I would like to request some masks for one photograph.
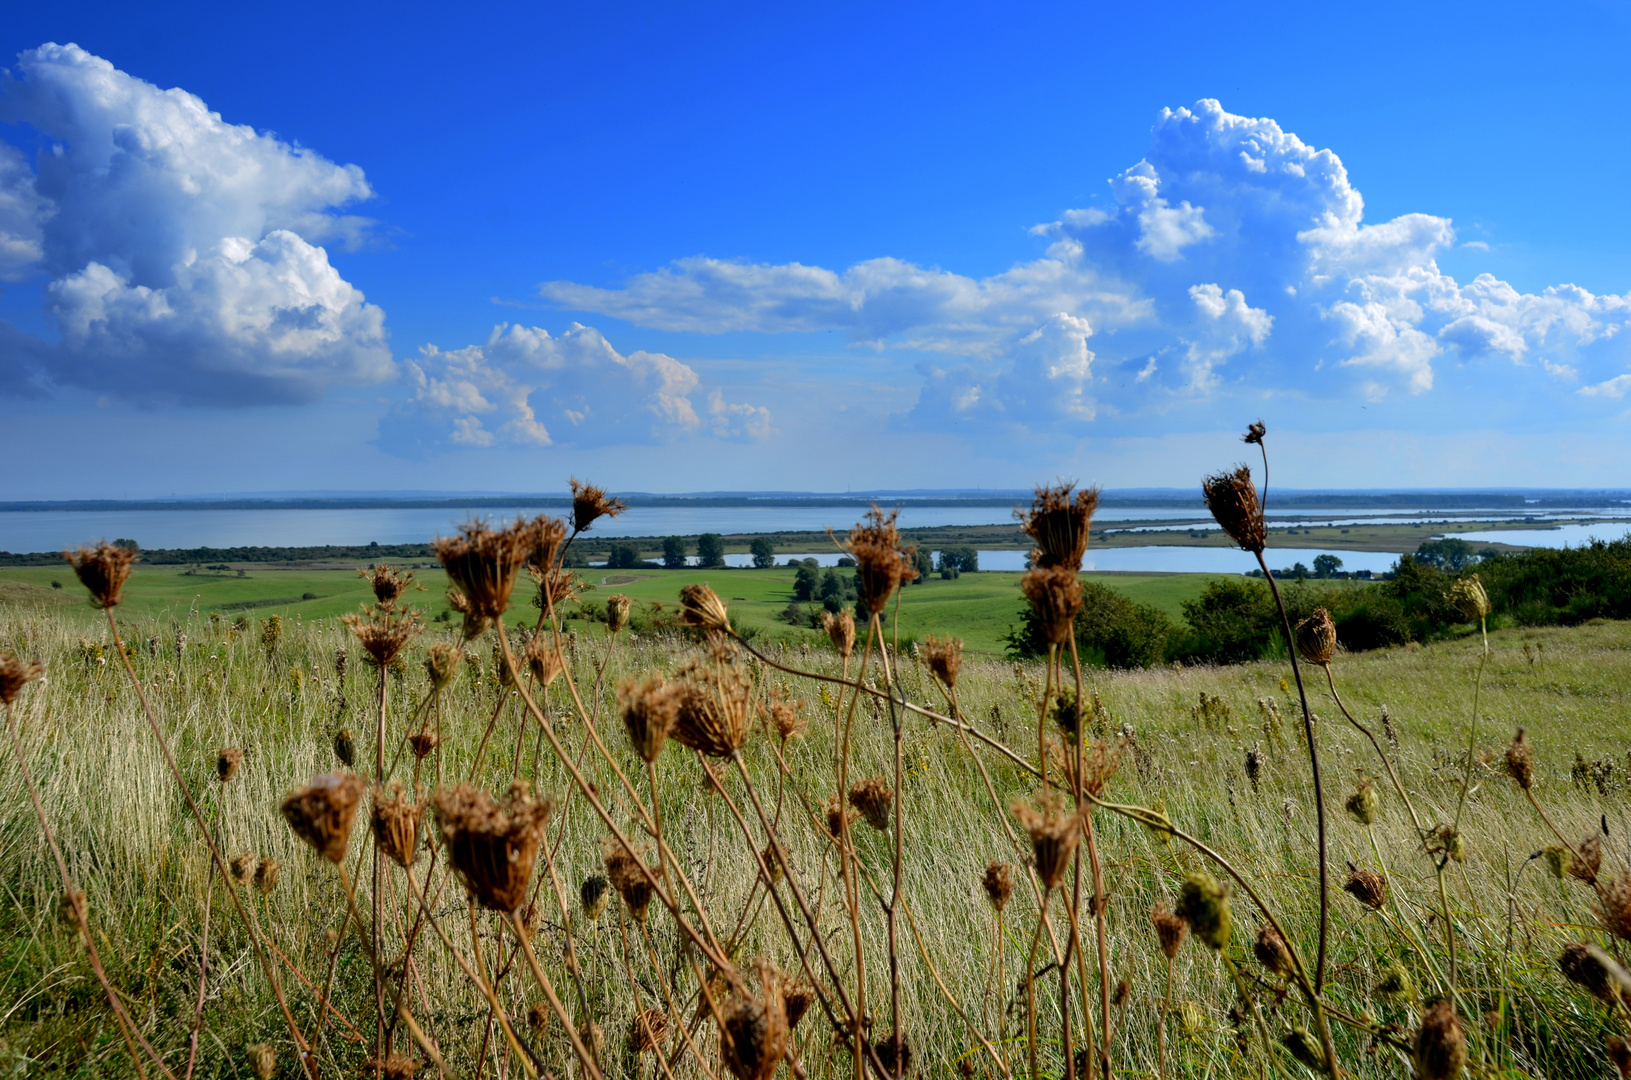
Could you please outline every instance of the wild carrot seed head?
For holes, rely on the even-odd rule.
[[[604,516],[615,518],[627,509],[627,504],[619,500],[609,497],[605,490],[594,485],[571,478],[570,485],[573,496],[573,531],[581,532],[590,528],[593,522]]]
[[[1429,1005],[1423,1014],[1415,1045],[1415,1064],[1418,1076],[1425,1080],[1450,1080],[1461,1075],[1467,1060],[1467,1054],[1465,1034],[1452,1002],[1441,998]]]
[[[11,705],[18,696],[25,685],[43,677],[45,670],[42,664],[35,660],[22,661],[11,652],[0,653],[0,704]]]
[[[406,868],[412,865],[417,852],[419,824],[423,808],[404,794],[403,786],[399,780],[392,780],[388,789],[374,789],[371,821],[377,847],[399,865]]]
[[[296,835],[314,848],[319,855],[337,864],[344,858],[357,806],[365,788],[364,782],[357,776],[329,773],[316,776],[309,785],[296,791],[282,803],[281,812]]]
[[[661,673],[654,671],[637,680],[626,680],[619,685],[617,693],[621,715],[633,749],[642,760],[652,764],[661,753],[682,704],[685,692],[681,684],[667,682]]]
[[[70,564],[78,578],[91,594],[93,604],[100,608],[111,608],[120,604],[122,591],[137,557],[135,550],[108,543],[105,539],[95,546],[82,547],[74,552],[63,552],[64,559]]]
[[[528,523],[519,521],[501,529],[493,529],[484,522],[472,520],[461,525],[457,537],[435,539],[434,547],[451,583],[460,591],[468,604],[469,613],[486,620],[497,620],[507,609],[516,576],[532,552],[532,536]]]
[[[892,791],[882,776],[863,779],[855,783],[848,792],[848,801],[861,815],[870,827],[885,833],[889,827],[892,798]]]
[[[545,825],[554,807],[550,799],[535,800],[526,781],[515,780],[501,802],[495,803],[486,792],[467,784],[439,791],[434,798],[438,823],[448,847],[449,861],[459,873],[469,893],[485,909],[513,913],[525,899]]]
[[[1298,622],[1295,632],[1296,646],[1299,654],[1308,663],[1321,666],[1328,665],[1334,656],[1337,645],[1337,630],[1327,609],[1320,607],[1311,616]]]
[[[1088,543],[1092,516],[1099,500],[1098,489],[1075,490],[1074,482],[1065,482],[1053,487],[1043,486],[1036,488],[1032,506],[1026,511],[1014,511],[1023,531],[1036,543],[1035,565],[1051,568],[1062,567],[1074,573],[1079,573]]]
[[[1214,518],[1223,529],[1243,550],[1256,554],[1261,553],[1266,545],[1266,527],[1260,502],[1248,468],[1242,465],[1234,471],[1216,474],[1203,480],[1203,495]]]

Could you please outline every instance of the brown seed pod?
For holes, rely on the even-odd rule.
[[[407,614],[395,617],[385,608],[372,609],[364,607],[362,614],[348,614],[342,617],[342,621],[358,639],[373,666],[383,668],[393,664],[407,645],[423,628],[418,613],[410,609]]]
[[[1243,437],[1243,443],[1261,445],[1266,435],[1266,427],[1260,419],[1250,424],[1246,433]]]
[[[1605,1046],[1606,1053],[1622,1079],[1631,1077],[1631,1043],[1621,1036],[1610,1036],[1606,1039]]]
[[[1354,868],[1350,863],[1350,879],[1342,888],[1364,905],[1375,910],[1381,910],[1386,903],[1388,892],[1387,879],[1377,871]]]
[[[137,551],[108,543],[104,540],[94,547],[82,547],[75,552],[64,552],[63,557],[70,564],[79,580],[89,590],[94,606],[101,608],[111,608],[120,604],[122,590],[137,557]]]
[[[468,891],[483,907],[499,912],[514,912],[525,899],[527,886],[532,875],[543,830],[554,806],[549,799],[535,800],[526,781],[514,781],[501,803],[495,803],[486,792],[467,784],[437,792],[434,801],[438,822],[447,845],[450,863],[458,870]]]
[[[829,639],[842,658],[847,658],[852,654],[856,638],[856,629],[853,616],[847,608],[839,613],[825,613],[823,617],[823,627]]]
[[[633,602],[626,594],[613,594],[607,597],[605,608],[606,622],[609,631],[615,634],[628,625]]]
[[[838,797],[834,796],[825,804],[825,821],[827,830],[834,839],[841,838],[845,826],[853,822],[859,816],[855,810],[847,808]]]
[[[1631,977],[1612,956],[1598,946],[1582,943],[1570,943],[1564,947],[1557,961],[1559,968],[1566,978],[1612,1008],[1621,1005],[1631,1005]]]
[[[417,760],[421,761],[435,750],[440,741],[438,735],[432,730],[426,728],[410,734],[407,738],[409,745]]]
[[[1202,484],[1204,498],[1215,520],[1241,549],[1259,555],[1266,546],[1266,527],[1260,502],[1248,468],[1242,465],[1233,472],[1224,472],[1206,478]]]
[[[704,584],[691,584],[683,587],[680,592],[681,610],[681,621],[686,625],[709,632],[728,633],[730,628],[727,606],[710,587]]]
[[[1337,645],[1337,630],[1327,609],[1320,607],[1311,616],[1298,622],[1295,633],[1296,646],[1299,654],[1308,663],[1321,666],[1328,665],[1334,656]]]
[[[412,586],[414,576],[412,572],[400,572],[385,564],[377,564],[370,569],[358,569],[357,576],[369,581],[377,602],[382,611],[391,611],[402,594]]]
[[[1375,821],[1379,807],[1379,796],[1373,780],[1368,777],[1361,777],[1355,790],[1346,801],[1345,806],[1348,812],[1361,824],[1370,825]]]
[[[528,637],[524,653],[524,660],[535,683],[546,689],[565,671],[565,660],[551,630],[545,630]],[[502,669],[502,658],[494,660]]]
[[[1038,627],[1047,643],[1060,646],[1070,640],[1076,615],[1081,609],[1083,601],[1080,582],[1076,571],[1064,566],[1045,567],[1038,565],[1029,570],[1021,580],[1021,588],[1035,615]]]
[[[20,693],[22,688],[29,683],[43,677],[45,669],[38,661],[22,661],[10,652],[0,653],[0,704],[11,705]]]
[[[1175,958],[1188,934],[1189,926],[1186,920],[1163,904],[1156,905],[1151,917],[1157,933],[1161,951],[1169,960]]]
[[[1524,729],[1519,728],[1506,752],[1505,763],[1508,774],[1515,780],[1521,790],[1530,791],[1533,781],[1533,751],[1526,738]]]
[[[886,1077],[905,1076],[910,1072],[913,1062],[913,1050],[905,1036],[897,1032],[887,1038],[871,1044]]]
[[[798,710],[797,703],[784,699],[780,690],[774,690],[761,706],[762,710],[782,741],[801,735],[804,731],[805,723]]]
[[[382,1061],[370,1059],[364,1063],[364,1073],[377,1073],[381,1080],[411,1080],[418,1068],[418,1061],[400,1054],[390,1054]]]
[[[269,895],[275,890],[282,864],[275,860],[261,860],[256,868],[254,878],[254,887],[264,895]]]
[[[580,902],[585,917],[591,921],[597,920],[604,911],[609,898],[609,883],[606,877],[599,874],[594,874],[584,879],[580,887]]]
[[[630,1041],[637,1053],[644,1053],[660,1049],[667,1032],[668,1024],[668,1013],[660,1007],[652,1007],[638,1013],[632,1018],[630,1026]]]
[[[1011,811],[1032,840],[1036,872],[1046,888],[1051,889],[1061,883],[1081,835],[1081,818],[1074,810],[1067,811],[1063,799],[1044,799],[1039,809],[1017,800],[1011,806]]]
[[[782,994],[789,1030],[793,1030],[815,1001],[815,991],[808,983],[799,982],[783,985]]]
[[[783,977],[766,960],[756,962],[757,992],[739,982],[720,1007],[721,1030],[720,1056],[736,1080],[771,1080],[787,1050],[790,1030],[782,989]]]
[[[1195,871],[1188,874],[1181,886],[1176,914],[1186,921],[1199,940],[1220,952],[1227,944],[1232,931],[1232,915],[1229,903],[1229,888],[1203,872]]]
[[[856,561],[856,584],[860,605],[873,614],[881,613],[897,586],[915,580],[918,572],[900,549],[901,538],[897,526],[899,508],[885,514],[875,503],[867,513],[863,522],[856,525],[848,535],[847,551]]]
[[[711,757],[728,758],[747,741],[750,731],[749,686],[734,669],[694,662],[682,670],[680,704],[669,734],[677,742]]]
[[[247,852],[234,855],[228,860],[228,864],[231,878],[234,884],[245,887],[249,887],[253,884],[259,861],[253,852]]]
[[[1468,622],[1478,622],[1486,618],[1491,614],[1492,608],[1488,595],[1477,573],[1454,581],[1447,598],[1461,613]]]
[[[1253,947],[1253,953],[1258,961],[1269,973],[1282,978],[1290,975],[1294,970],[1294,963],[1289,949],[1284,940],[1272,926],[1265,925],[1260,930]]]
[[[1573,858],[1568,869],[1569,874],[1588,885],[1595,885],[1602,865],[1602,845],[1600,835],[1594,831],[1586,836],[1576,845]]]
[[[237,774],[242,763],[243,755],[240,749],[233,747],[219,749],[215,764],[217,777],[220,782],[225,783],[233,779]]]
[[[848,801],[862,816],[869,826],[880,832],[886,832],[889,827],[892,798],[892,791],[882,776],[863,779],[852,786],[848,794]]]
[[[605,865],[609,882],[623,900],[631,915],[638,922],[645,923],[656,888],[655,882],[663,877],[663,867],[657,863],[647,864],[629,853],[615,838],[603,841]]]
[[[628,508],[626,503],[610,497],[604,489],[572,478],[570,484],[573,496],[573,527],[575,532],[581,532],[590,528],[593,522],[604,516],[615,518]]]
[[[461,651],[454,646],[444,642],[439,642],[429,647],[424,660],[424,668],[434,691],[444,690],[453,683],[458,674]]]
[[[648,763],[654,762],[661,753],[684,699],[686,689],[680,684],[667,682],[661,673],[654,671],[637,680],[623,680],[617,691],[621,715],[633,749],[640,758]]]
[[[1005,909],[1014,889],[1014,880],[1011,866],[1007,862],[991,861],[986,868],[982,880],[982,885],[989,901],[994,910],[1000,913]]]
[[[962,650],[962,641],[955,639],[937,640],[933,635],[929,635],[923,648],[924,661],[933,675],[949,690],[955,690]]]
[[[344,858],[357,805],[365,789],[365,783],[357,776],[329,773],[316,776],[309,785],[296,791],[282,803],[281,812],[294,832],[326,859],[337,864]]]
[[[460,526],[458,535],[451,538],[436,538],[433,545],[451,583],[459,590],[468,606],[468,613],[484,620],[495,620],[506,612],[516,576],[533,551],[532,530],[527,522],[519,521],[497,531],[481,521],[471,521]]]
[[[525,523],[529,547],[527,557],[527,565],[548,571],[553,565],[567,536],[567,527],[563,519],[540,515]]]
[[[1079,573],[1088,543],[1092,516],[1098,503],[1099,493],[1097,489],[1084,489],[1075,493],[1073,483],[1063,483],[1053,487],[1036,487],[1032,506],[1027,510],[1014,512],[1023,530],[1036,544],[1036,565],[1047,567],[1062,567],[1074,573]]]
[[[342,727],[335,735],[333,742],[333,749],[337,759],[345,766],[350,767],[354,765],[355,757],[355,746],[353,734],[349,728]]]
[[[411,866],[416,856],[419,824],[423,808],[405,795],[402,783],[398,780],[392,780],[388,790],[374,789],[371,821],[376,843],[385,854],[403,868]]]
[[[527,1007],[526,1017],[529,1028],[535,1036],[542,1036],[548,1031],[552,1018],[551,1010],[544,1003],[534,1002]]]
[[[1596,889],[1599,905],[1596,913],[1604,928],[1621,940],[1631,941],[1631,876],[1622,875],[1606,886],[1599,881],[1596,885]]]
[[[1418,1076],[1425,1080],[1449,1080],[1460,1075],[1466,1064],[1467,1054],[1465,1034],[1452,1003],[1446,999],[1438,999],[1426,1008],[1416,1040],[1414,1057]]]

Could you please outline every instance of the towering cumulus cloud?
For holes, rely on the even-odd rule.
[[[1043,256],[982,280],[881,257],[838,272],[801,264],[765,265],[692,257],[610,289],[553,281],[541,293],[562,307],[611,315],[644,326],[697,332],[845,330],[856,341],[931,353],[918,367],[925,380],[918,402],[900,421],[915,428],[950,427],[996,418],[1031,428],[1086,430],[1109,407],[1119,416],[1261,385],[1328,400],[1431,393],[1442,364],[1497,364],[1551,386],[1609,399],[1631,392],[1621,328],[1631,313],[1631,299],[1565,285],[1525,294],[1486,273],[1463,285],[1439,269],[1436,257],[1456,242],[1450,220],[1417,213],[1367,225],[1363,200],[1335,152],[1312,147],[1273,121],[1230,114],[1216,101],[1202,100],[1192,109],[1162,110],[1144,158],[1110,180],[1106,206],[1068,211],[1031,231],[1049,244]]]
[[[373,195],[363,173],[244,126],[231,124],[183,89],[161,90],[72,45],[46,45],[22,54],[0,80],[0,119],[32,128],[42,146],[33,163],[13,147],[0,145],[0,280],[45,279],[46,312],[60,333],[59,342],[38,342],[0,325],[0,354],[44,382],[78,386],[133,400],[226,404],[310,401],[334,384],[377,382],[394,374],[381,311],[335,271],[322,244],[353,246],[365,240],[370,221],[338,211]]]

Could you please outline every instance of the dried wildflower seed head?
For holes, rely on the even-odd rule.
[[[1452,605],[1456,607],[1467,621],[1472,622],[1480,621],[1490,616],[1492,608],[1488,595],[1477,573],[1456,580],[1451,587],[1448,597]]]
[[[1176,957],[1189,930],[1189,923],[1182,917],[1171,910],[1162,902],[1154,908],[1151,918],[1157,933],[1161,951],[1169,960]]]
[[[261,860],[256,868],[254,879],[254,887],[264,895],[269,895],[275,890],[279,877],[282,864],[275,860]]]
[[[1619,1005],[1631,1005],[1631,977],[1609,953],[1594,944],[1570,943],[1564,947],[1557,961],[1559,968],[1567,979],[1611,1007]]]
[[[872,1044],[872,1048],[877,1057],[886,1077],[905,1076],[910,1072],[913,1062],[913,1049],[905,1036],[898,1032]]]
[[[357,570],[358,576],[369,581],[377,602],[382,611],[392,611],[396,602],[412,585],[414,575],[410,572],[400,572],[385,564],[377,564],[369,570]]]
[[[570,484],[573,496],[573,528],[577,533],[586,530],[602,516],[615,518],[627,509],[627,504],[619,500],[610,498],[604,489],[572,478]]]
[[[365,789],[365,783],[354,775],[326,773],[315,777],[309,785],[296,791],[282,803],[281,812],[294,832],[326,859],[337,864],[344,858],[357,805]]]
[[[1379,796],[1373,780],[1362,775],[1354,792],[1350,794],[1345,804],[1347,810],[1360,824],[1369,825],[1375,821],[1379,807]]]
[[[584,586],[583,579],[573,571],[558,567],[542,573],[535,567],[529,565],[528,572],[539,591],[533,602],[535,606],[545,611],[553,610],[559,612],[564,605],[577,599],[580,591]]]
[[[25,685],[42,677],[45,669],[38,661],[22,661],[10,652],[0,653],[0,704],[9,705],[13,703]]]
[[[526,1019],[529,1028],[535,1037],[541,1036],[547,1032],[551,1022],[552,1016],[550,1009],[542,1002],[533,1002],[528,1007],[526,1013]]]
[[[1524,729],[1519,728],[1507,750],[1505,757],[1505,765],[1508,773],[1523,791],[1529,791],[1533,782],[1533,751],[1526,737]]]
[[[852,654],[856,638],[856,630],[853,616],[847,608],[839,613],[826,613],[823,617],[824,630],[841,657],[847,658]]]
[[[1594,885],[1597,881],[1602,862],[1602,845],[1600,835],[1594,831],[1586,836],[1575,846],[1573,858],[1568,867],[1568,873],[1572,876],[1588,885]]]
[[[74,552],[63,552],[64,559],[70,564],[80,581],[90,593],[94,605],[101,608],[111,608],[120,604],[122,588],[128,578],[137,555],[135,550],[108,543],[104,540],[94,547],[83,547]]]
[[[886,514],[874,503],[864,519],[849,532],[847,549],[856,562],[856,585],[861,606],[874,615],[881,612],[896,588],[915,579],[917,571],[900,550],[900,536],[897,526],[898,508]]]
[[[854,784],[848,794],[848,801],[862,816],[869,826],[881,832],[887,831],[889,827],[892,798],[891,788],[882,776],[863,779]]]
[[[566,670],[564,658],[552,632],[546,630],[533,634],[527,641],[525,652],[525,662],[535,682],[546,689]]]
[[[436,749],[440,740],[438,735],[433,730],[425,728],[411,734],[407,738],[409,745],[417,760],[421,761]]]
[[[1088,543],[1092,516],[1099,499],[1098,489],[1084,489],[1075,493],[1073,483],[1063,483],[1056,486],[1036,488],[1032,506],[1027,510],[1014,512],[1023,530],[1036,544],[1036,565],[1047,567],[1061,567],[1079,573]]]
[[[1298,652],[1307,663],[1323,666],[1328,665],[1334,656],[1337,644],[1337,630],[1327,609],[1320,607],[1311,616],[1300,621],[1296,626],[1295,637]]]
[[[260,1080],[269,1080],[276,1075],[278,1066],[276,1053],[270,1045],[262,1043],[248,1045],[246,1052],[252,1073]]]
[[[858,816],[857,812],[846,807],[838,797],[834,796],[825,804],[825,822],[828,833],[835,839],[840,838],[845,827],[854,821]]]
[[[1409,971],[1402,963],[1394,959],[1385,966],[1376,984],[1377,992],[1389,996],[1407,1000],[1413,998],[1415,993],[1415,986]]]
[[[1253,786],[1254,792],[1258,788],[1265,759],[1260,746],[1255,746],[1251,750],[1247,750],[1244,761],[1244,767],[1246,775]]]
[[[387,790],[376,789],[373,797],[372,826],[377,845],[387,856],[404,868],[411,866],[417,852],[418,831],[422,807],[406,796],[401,781],[393,780]]]
[[[604,862],[610,883],[623,900],[631,915],[638,922],[645,923],[656,887],[655,882],[664,875],[661,864],[646,864],[630,853],[614,838],[604,842]]]
[[[1281,1043],[1293,1057],[1306,1067],[1317,1074],[1323,1074],[1329,1072],[1323,1050],[1318,1040],[1304,1027],[1296,1026],[1281,1037]]]
[[[364,1073],[374,1073],[382,1080],[411,1080],[418,1068],[419,1062],[406,1056],[392,1053],[382,1061],[372,1058],[364,1063]]]
[[[1215,520],[1239,547],[1254,554],[1262,553],[1266,545],[1266,529],[1261,505],[1248,468],[1242,465],[1233,472],[1224,472],[1206,478],[1203,482],[1203,496]]]
[[[350,614],[343,616],[342,621],[358,639],[373,666],[384,668],[393,664],[412,638],[423,629],[418,612],[410,610],[407,614],[393,618],[387,608],[372,609],[364,607],[362,614]]]
[[[761,707],[782,741],[802,734],[806,725],[798,710],[797,703],[786,700],[779,691],[773,691]]]
[[[784,875],[785,861],[778,852],[774,842],[768,842],[760,853],[760,857],[768,874],[771,884],[779,884]]]
[[[580,886],[580,902],[584,916],[590,921],[598,920],[605,909],[610,895],[608,879],[600,874],[594,874],[585,878]]]
[[[1605,929],[1623,940],[1631,941],[1631,877],[1622,875],[1606,886],[1598,881],[1596,888],[1599,904],[1596,914]]]
[[[241,766],[243,755],[240,749],[233,747],[219,749],[215,764],[217,779],[225,784],[236,776]]]
[[[540,515],[525,523],[529,549],[526,556],[527,565],[546,571],[552,567],[566,538],[567,530],[565,522],[558,518]]]
[[[1083,600],[1081,586],[1075,570],[1064,566],[1045,567],[1038,565],[1029,570],[1021,580],[1022,591],[1032,608],[1040,631],[1048,644],[1061,645],[1070,640],[1076,614],[1081,610]]]
[[[646,1053],[660,1048],[666,1035],[668,1026],[668,1014],[664,1008],[652,1007],[638,1013],[632,1018],[630,1026],[630,1041],[636,1053]]]
[[[783,977],[768,962],[761,960],[756,964],[757,980],[756,990],[740,982],[720,1008],[721,1029],[720,1056],[736,1080],[771,1080],[787,1050],[790,1030],[782,990]]]
[[[438,642],[428,648],[424,661],[424,669],[434,691],[444,690],[454,682],[458,674],[461,650],[445,642]]]
[[[815,1001],[815,993],[813,987],[803,981],[784,985],[782,989],[782,995],[789,1030],[793,1030]]]
[[[1081,819],[1074,810],[1067,811],[1063,800],[1044,798],[1039,809],[1017,800],[1011,806],[1011,812],[1031,837],[1036,871],[1046,888],[1052,889],[1062,881],[1081,835]]]
[[[449,588],[445,598],[451,608],[462,615],[461,637],[464,642],[472,641],[486,631],[493,623],[493,618],[482,614],[475,609],[467,596],[457,588]]]
[[[682,672],[684,679],[680,684],[680,703],[669,734],[676,742],[709,756],[727,758],[745,744],[750,733],[750,687],[734,669],[698,663],[689,665]]]
[[[628,625],[633,602],[626,594],[611,594],[606,601],[606,623],[609,631],[614,634]]]
[[[482,521],[471,521],[460,526],[458,535],[451,538],[436,538],[434,547],[451,583],[463,594],[469,613],[483,619],[492,620],[499,618],[507,609],[516,576],[531,553],[532,541],[528,523],[519,521],[503,529],[495,530]]]
[[[522,904],[531,878],[542,833],[553,807],[550,799],[535,800],[526,781],[515,780],[500,803],[496,803],[484,791],[466,784],[439,791],[434,798],[437,819],[448,848],[449,861],[459,872],[468,892],[482,907],[501,912],[513,912]]]
[[[680,592],[681,610],[681,620],[685,625],[711,632],[728,633],[730,628],[727,606],[711,588],[704,584],[692,584],[683,587]]]
[[[1388,892],[1387,879],[1377,871],[1354,868],[1350,863],[1350,878],[1343,888],[1359,902],[1374,910],[1380,910],[1386,903]]]
[[[354,737],[349,727],[342,727],[336,732],[333,742],[333,749],[337,759],[345,766],[350,767],[354,765],[355,757],[355,746]]]
[[[1253,953],[1257,960],[1271,974],[1282,977],[1290,976],[1294,969],[1293,958],[1284,940],[1272,926],[1265,925],[1260,930],[1253,946]]]
[[[1417,1037],[1414,1056],[1417,1074],[1424,1080],[1449,1080],[1460,1075],[1466,1064],[1467,1054],[1465,1034],[1453,1005],[1448,999],[1438,999],[1426,1008]]]
[[[929,635],[923,648],[923,658],[931,673],[949,690],[955,690],[962,650],[962,642],[957,639],[938,640],[933,635]]]
[[[1176,913],[1185,920],[1198,938],[1214,949],[1221,950],[1227,945],[1232,929],[1232,915],[1229,904],[1229,888],[1203,872],[1196,871],[1187,875],[1181,887]]]
[[[1433,854],[1443,855],[1458,863],[1465,861],[1465,843],[1462,834],[1451,824],[1441,823],[1434,826],[1426,838],[1426,846],[1428,851]]]
[[[1261,445],[1266,434],[1266,427],[1260,419],[1250,424],[1246,433],[1243,437],[1243,443]]]
[[[59,920],[66,925],[78,927],[84,923],[88,913],[88,903],[86,895],[82,890],[68,890],[59,895],[58,910]]]
[[[1188,1039],[1198,1039],[1207,1034],[1211,1027],[1204,1009],[1199,1003],[1191,999],[1185,999],[1176,1006],[1182,1032]]]
[[[259,861],[253,852],[245,852],[230,857],[228,864],[231,878],[236,885],[247,887],[252,886]]]
[[[983,888],[992,907],[999,913],[1003,911],[1012,894],[1014,887],[1014,880],[1011,866],[1007,862],[991,861],[986,868],[982,880]]]
[[[685,689],[679,684],[668,683],[660,672],[652,672],[637,680],[625,680],[618,688],[618,700],[624,724],[634,751],[643,760],[649,763],[655,762],[662,750],[682,703]]]

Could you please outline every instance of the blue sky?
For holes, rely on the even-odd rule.
[[[203,5],[4,4],[0,14],[0,450],[9,462],[0,497],[29,498],[309,489],[556,490],[574,472],[627,490],[1015,486],[1063,475],[1110,486],[1185,485],[1240,455],[1236,432],[1261,415],[1278,450],[1277,478],[1300,487],[1631,486],[1631,209],[1627,95],[1631,4],[1031,6],[673,5],[275,7],[247,15]]]

